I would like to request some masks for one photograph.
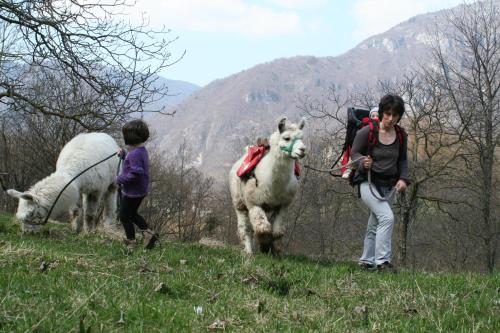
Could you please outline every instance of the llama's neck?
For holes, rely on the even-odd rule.
[[[72,177],[64,173],[59,172],[55,172],[34,185],[29,191],[36,199],[40,205],[48,209],[53,205],[57,197],[63,188],[68,184]],[[56,205],[55,205],[51,215],[56,216],[68,210],[77,202],[79,195],[78,186],[73,182],[66,188],[57,201]]]
[[[271,146],[268,163],[268,169],[272,175],[271,179],[278,181],[285,181],[293,176],[294,168],[294,160],[286,155],[280,150],[278,146]]]
[[[269,140],[270,146],[270,150],[263,160],[259,163],[258,170],[256,170],[256,175],[259,181],[259,186],[271,186],[272,188],[279,189],[287,186],[292,181],[294,164],[294,160],[280,149],[279,144],[280,134],[276,132],[271,135]]]

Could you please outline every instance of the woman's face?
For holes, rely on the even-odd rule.
[[[385,128],[389,128],[395,125],[396,125],[399,120],[400,116],[399,113],[391,109],[390,110],[384,111],[382,115],[381,126]]]

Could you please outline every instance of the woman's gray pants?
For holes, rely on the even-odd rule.
[[[364,182],[360,184],[360,190],[361,198],[370,210],[367,229],[364,241],[364,249],[361,257],[360,262],[372,265],[380,265],[385,262],[391,262],[392,235],[394,223],[394,215],[391,208],[392,202],[395,194],[390,187],[381,187],[382,193],[388,201],[379,201],[371,192],[370,187],[368,182]],[[372,188],[376,195],[381,197],[372,183]]]

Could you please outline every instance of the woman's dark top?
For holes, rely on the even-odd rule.
[[[404,180],[407,185],[410,183],[408,175],[407,146],[407,138],[405,134],[402,149],[400,149],[400,144],[397,135],[393,143],[386,145],[377,140],[377,143],[373,146],[371,156],[373,160],[372,167],[372,181],[382,183],[392,186],[400,179]],[[366,171],[362,164],[364,160],[361,156],[367,156],[368,144],[368,138],[370,127],[366,126],[358,131],[354,140],[351,153],[351,158],[353,161],[359,158],[355,163],[357,167],[355,178],[362,181],[356,181],[359,183],[366,179]]]

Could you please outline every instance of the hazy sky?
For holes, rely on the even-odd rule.
[[[133,8],[133,15],[144,13],[149,16],[152,26],[160,27],[164,26],[172,30],[170,37],[180,37],[171,45],[172,59],[179,57],[185,49],[187,54],[181,61],[161,73],[166,78],[186,81],[203,86],[216,79],[222,78],[252,67],[257,64],[284,57],[291,57],[299,55],[334,56],[344,53],[368,37],[385,31],[391,27],[416,15],[451,7],[464,2],[462,0],[278,0],[136,0],[137,4]]]

